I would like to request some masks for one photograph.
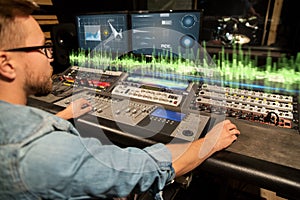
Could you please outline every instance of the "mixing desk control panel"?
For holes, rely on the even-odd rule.
[[[122,130],[122,125],[125,125],[133,127],[140,131],[147,131],[149,137],[151,137],[155,134],[162,134],[171,138],[176,138],[188,141],[192,141],[200,137],[201,135],[206,129],[210,118],[207,116],[201,116],[199,112],[191,111],[183,112],[176,109],[165,108],[158,104],[154,104],[151,102],[140,101],[132,99],[114,97],[114,95],[110,96],[106,96],[93,92],[90,90],[83,90],[68,97],[54,103],[54,104],[62,107],[66,107],[71,102],[79,98],[86,98],[92,105],[93,109],[89,114],[101,120],[102,119],[108,120],[117,124],[118,128]]]
[[[112,98],[108,96],[104,96],[90,91],[88,90],[84,90],[62,100],[55,103],[54,104],[65,107],[71,102],[79,98],[84,98],[88,100],[92,105],[93,109],[90,113],[92,115],[101,118],[113,121],[118,121],[130,125],[135,126],[151,112],[154,108],[153,104],[148,104],[140,102],[128,101],[124,99],[118,98]]]
[[[87,89],[94,89],[100,91],[108,91],[112,89],[114,85],[119,79],[122,75],[124,73],[117,71],[107,71],[109,70],[104,71],[99,69],[89,68],[84,67],[72,66],[64,72],[62,76],[61,76],[63,84],[66,85],[78,87],[83,87]]]
[[[249,90],[236,88],[224,87],[214,85],[202,84],[199,87],[192,105],[193,108],[198,110],[226,114],[226,116],[249,120],[287,128],[298,128],[299,118],[297,99],[293,96]]]
[[[140,88],[135,87],[126,85],[118,85],[113,89],[112,94],[113,95],[125,98],[134,98],[148,101],[150,102],[173,106],[179,106],[182,100],[182,95],[165,92],[160,91],[156,91]]]

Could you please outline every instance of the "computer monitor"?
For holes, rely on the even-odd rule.
[[[108,53],[114,56],[118,54],[123,54],[124,52],[128,52],[128,48],[129,44],[128,39],[126,32],[128,28],[128,17],[127,13],[120,13],[116,12],[114,13],[104,13],[84,14],[76,16],[76,25],[79,49],[90,51],[100,51],[107,54]]]
[[[183,11],[159,11],[155,12],[147,11],[142,11],[130,14],[132,33],[132,50],[134,54],[151,55],[157,56],[163,54],[171,54],[176,55],[180,54],[184,57],[186,52],[197,49],[198,47],[199,38],[202,25],[202,11],[198,10],[187,10]]]

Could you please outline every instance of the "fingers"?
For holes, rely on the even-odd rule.
[[[77,118],[78,117],[82,115],[91,111],[92,110],[92,106],[90,102],[83,98],[79,98],[81,99],[77,99],[72,102],[72,107],[73,107],[72,111],[73,113],[73,117]]]
[[[82,98],[81,98],[74,100],[73,103],[77,102],[78,103],[82,104],[87,103],[89,103],[86,99]]]
[[[213,146],[214,151],[218,151],[226,148],[232,144],[237,139],[240,134],[240,132],[235,124],[234,124],[229,120],[227,119],[223,121],[218,123],[217,125],[206,134],[205,139],[206,144],[209,144]]]
[[[229,131],[229,132],[231,136],[235,136],[236,138],[240,135],[240,131],[236,129],[233,129]]]
[[[238,130],[238,129],[235,124],[233,124],[230,120],[226,119],[225,121],[224,119],[224,128],[228,130]]]
[[[90,102],[85,99],[82,98],[78,100],[80,100],[80,105],[81,111],[88,112],[92,110],[92,106]]]
[[[237,138],[237,135],[233,135],[231,136],[233,141],[237,140],[238,136]]]
[[[87,100],[83,98],[78,98],[80,99],[75,99],[77,100],[73,101],[73,104],[77,104],[83,109],[87,107],[91,107],[92,106],[90,102]]]
[[[233,141],[237,140],[238,136],[240,135],[240,131],[237,129],[236,125],[231,122],[230,120],[226,120],[224,128],[228,131],[229,135],[232,139]]]
[[[81,107],[81,109],[80,109],[83,114],[88,112],[92,110],[93,109],[91,105],[85,104],[84,103]]]
[[[236,140],[237,140],[237,139],[240,134],[240,132],[235,124],[234,124],[229,120],[227,119],[223,121],[223,132],[224,130],[227,136],[232,142]]]

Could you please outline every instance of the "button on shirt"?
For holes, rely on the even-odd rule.
[[[98,139],[92,138],[84,138],[80,137],[78,132],[71,123],[47,112],[34,108],[26,106],[14,105],[0,101],[0,172],[0,199],[80,199],[90,197],[108,198],[117,197],[125,197],[132,192],[138,193],[149,190],[158,195],[165,185],[170,183],[174,178],[175,174],[171,162],[171,155],[168,149],[164,145],[159,143],[143,149],[131,147],[127,148],[123,148],[113,145],[102,145]]]

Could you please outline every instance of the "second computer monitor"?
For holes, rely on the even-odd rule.
[[[149,12],[139,12],[131,14],[132,44],[132,50],[135,54],[152,55],[157,56],[163,54],[167,54],[180,55],[185,57],[186,52],[190,52],[190,50],[198,48],[199,37],[201,28],[202,12],[197,10],[193,10],[189,11],[171,11]]]

